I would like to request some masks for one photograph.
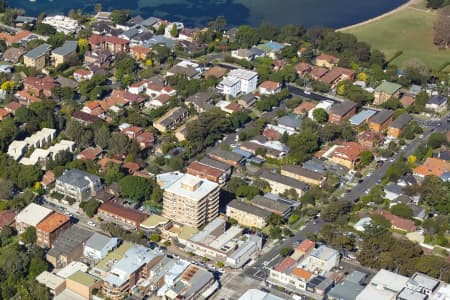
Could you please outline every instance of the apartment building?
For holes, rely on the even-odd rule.
[[[403,114],[399,116],[389,125],[387,135],[392,138],[398,139],[406,126],[413,118],[408,114]]]
[[[34,68],[37,70],[42,70],[46,65],[47,61],[47,57],[51,49],[51,45],[47,44],[43,44],[27,52],[24,56],[24,62],[25,66]]]
[[[385,81],[375,88],[374,95],[374,105],[379,105],[384,103],[390,99],[392,97],[396,97],[398,98],[400,94],[400,90],[402,86],[399,84]]]
[[[308,185],[303,182],[281,174],[267,171],[264,171],[260,176],[260,178],[269,183],[272,193],[277,194],[282,194],[292,189],[298,194],[298,197],[302,197],[308,189]]]
[[[303,182],[312,185],[317,185],[321,187],[324,183],[326,179],[326,178],[323,174],[306,169],[300,166],[294,165],[285,165],[281,170],[281,175],[283,175]]]
[[[264,228],[267,224],[267,220],[272,213],[258,207],[253,206],[242,201],[236,199],[227,204],[226,213],[227,217],[231,218],[235,220],[240,224],[247,227],[252,227],[260,229]]]
[[[140,223],[144,221],[148,216],[148,215],[139,211],[129,208],[123,206],[117,203],[110,201],[102,203],[98,209],[98,215],[103,218],[114,222],[119,224],[124,227],[134,229],[140,229]]]
[[[391,110],[382,110],[369,119],[369,123],[368,124],[370,129],[377,133],[379,133],[387,129],[391,123],[393,119],[393,111]]]
[[[43,248],[51,248],[54,242],[59,236],[63,231],[70,227],[70,219],[68,216],[55,212],[49,215],[39,223],[36,227],[36,234],[37,238],[36,243],[39,246]]]
[[[99,191],[101,190],[103,186],[99,177],[77,169],[72,169],[65,172],[63,175],[56,179],[55,191],[67,197],[73,198],[77,201],[81,202],[87,200],[95,195]]]
[[[49,215],[53,212],[52,210],[34,203],[30,203],[30,204],[17,214],[15,220],[16,229],[20,235],[22,233],[26,230],[26,228],[31,226],[34,227],[38,224]]]
[[[258,81],[258,73],[252,71],[240,69],[236,69],[230,71],[227,75],[219,84],[216,88],[223,94],[229,96],[236,97],[239,93],[246,94],[250,93],[256,90]]]
[[[77,41],[65,41],[63,45],[61,47],[55,48],[52,52],[51,57],[52,65],[57,66],[68,61],[68,60],[72,55],[76,54],[78,43]]]
[[[178,223],[197,228],[213,220],[218,216],[219,202],[219,194],[220,190],[218,184],[211,181],[194,176],[189,174],[185,174],[174,181],[164,190],[163,201],[163,216],[172,220]]]
[[[161,132],[165,132],[176,128],[181,123],[188,118],[189,114],[187,110],[185,108],[181,107],[175,107],[169,111],[160,118],[154,123],[154,127],[160,131]]]

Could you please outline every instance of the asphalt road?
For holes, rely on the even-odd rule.
[[[307,238],[307,234],[311,232],[315,234],[318,233],[325,223],[321,219],[317,219],[316,225],[312,222],[308,223],[303,229],[299,231],[292,237],[286,239],[272,248],[271,250],[260,257],[253,265],[248,267],[244,272],[245,275],[262,281],[266,279],[267,275],[266,271],[266,267],[271,267],[278,263],[282,258],[279,254],[280,250],[285,247],[293,247],[294,243],[298,240],[304,240]]]
[[[297,86],[295,86],[291,84],[287,84],[287,86],[289,93],[309,99],[317,101],[330,100],[328,101],[338,102],[342,102],[342,100],[329,96],[324,96],[324,95],[312,92],[308,93],[309,94],[305,93],[304,89],[301,88]]]

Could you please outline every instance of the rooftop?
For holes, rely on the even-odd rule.
[[[83,188],[92,183],[100,183],[100,179],[99,177],[77,169],[72,169],[63,173],[63,175],[58,178],[57,181],[70,185],[75,186],[79,188]]]
[[[252,205],[258,206],[269,211],[278,211],[282,213],[282,214],[286,211],[287,211],[292,207],[289,204],[267,198],[263,196],[258,195],[252,199],[251,202]]]
[[[238,210],[243,211],[250,214],[255,215],[262,218],[266,218],[270,216],[272,214],[271,213],[265,210],[258,207],[253,206],[242,201],[235,199],[233,200],[226,205],[229,207],[234,208]]]
[[[370,122],[373,123],[382,124],[386,122],[387,120],[393,116],[393,111],[391,110],[385,110],[387,109],[380,111],[370,118]]]
[[[68,278],[68,279],[76,282],[86,287],[91,287],[99,281],[100,279],[92,275],[79,271],[77,271]]]
[[[311,253],[310,252],[310,256],[315,257],[322,260],[328,260],[334,256],[337,255],[339,255],[338,251],[334,249],[324,245],[323,245],[318,248],[313,249]]]
[[[293,188],[303,190],[307,188],[306,184],[302,182],[286,176],[282,175],[281,174],[267,171],[264,171],[260,176],[260,178],[276,182],[285,185],[289,186]]]
[[[24,223],[26,224],[34,227],[45,218],[54,211],[52,211],[52,210],[34,203],[31,203],[21,211],[16,217],[16,222],[19,223]]]
[[[50,289],[54,290],[64,284],[65,284],[65,279],[47,271],[44,271],[36,277],[36,281],[40,282],[39,283],[44,285]]]
[[[76,51],[78,46],[78,42],[76,41],[65,41],[63,45],[53,50],[52,53],[58,55],[65,56],[72,53]]]
[[[401,85],[396,83],[393,83],[385,81],[375,88],[375,92],[383,92],[387,94],[392,95],[401,89]]]
[[[189,174],[184,174],[182,177],[166,188],[166,191],[184,197],[186,197],[192,200],[198,201],[202,199],[218,188],[218,184],[211,181],[194,176]]]
[[[56,257],[60,255],[69,255],[78,247],[92,236],[93,232],[75,224],[62,233],[58,237],[53,244],[52,248],[49,250],[48,255],[51,256]]]
[[[401,129],[413,119],[409,114],[406,113],[399,116],[391,123],[390,127],[393,128],[397,128]]]
[[[258,289],[248,289],[243,295],[242,294],[238,300],[284,300],[284,298],[281,298],[272,294],[265,292],[262,291]]]
[[[284,171],[305,177],[314,179],[315,180],[321,180],[323,179],[323,175],[317,172],[316,172],[309,170],[297,165],[286,165],[281,169]]]
[[[115,240],[116,244],[117,244],[118,241],[117,238],[112,238],[96,232],[86,241],[85,246],[86,247],[88,247],[92,249],[101,250],[112,240]]]
[[[368,120],[377,113],[376,111],[372,110],[365,110],[361,111],[357,114],[353,116],[349,119],[350,124],[355,126],[359,126],[360,125],[364,122]]]
[[[36,229],[39,230],[46,232],[52,232],[56,230],[66,223],[70,222],[70,218],[66,215],[61,214],[56,212],[54,212],[48,216],[38,224],[36,225]]]
[[[169,219],[166,218],[155,214],[152,214],[152,215],[142,222],[140,226],[146,228],[154,228],[165,224],[169,222]]]
[[[356,104],[354,102],[350,101],[344,101],[340,103],[335,105],[331,108],[330,113],[341,116],[343,116],[356,107]]]
[[[219,149],[216,149],[208,153],[211,156],[215,156],[228,160],[236,162],[240,162],[243,158],[243,156],[233,152]]]
[[[233,77],[238,78],[242,80],[251,80],[253,77],[258,76],[258,72],[257,74],[256,72],[242,69],[232,69],[228,74],[229,77]]]
[[[125,219],[130,220],[134,222],[139,223],[145,220],[148,216],[148,215],[139,211],[129,208],[123,206],[119,204],[109,201],[108,201],[101,204],[98,210],[106,212],[115,215],[115,216],[119,216]]]
[[[43,44],[39,46],[26,53],[25,56],[30,58],[32,59],[36,59],[46,54],[51,49],[51,45],[47,44]]]

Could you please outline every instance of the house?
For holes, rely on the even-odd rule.
[[[327,68],[318,66],[313,66],[311,71],[310,74],[311,78],[314,80],[318,80],[324,76],[324,75],[328,73],[329,70]]]
[[[376,105],[380,105],[384,103],[390,99],[392,97],[396,97],[398,98],[400,94],[400,90],[402,86],[400,84],[388,82],[389,81],[385,81],[375,88],[374,95],[374,100],[373,104]]]
[[[114,237],[109,237],[102,234],[96,232],[84,243],[83,252],[83,256],[86,257],[94,262],[97,262],[105,258],[108,253],[118,246],[119,240]]]
[[[54,268],[60,268],[65,267],[73,261],[79,261],[83,255],[83,245],[94,233],[91,231],[86,229],[80,225],[75,224],[60,234],[53,244],[51,249],[47,252],[46,257],[47,261],[52,264]]]
[[[265,56],[265,52],[259,48],[253,47],[249,49],[239,49],[231,51],[231,57],[238,59],[243,59],[249,61],[251,61],[259,57],[263,57]]]
[[[347,119],[355,115],[356,111],[356,103],[355,103],[351,101],[344,101],[340,103],[335,105],[330,109],[329,116],[329,122],[335,124],[341,124]]]
[[[336,57],[335,56],[323,53],[324,54],[321,54],[315,58],[315,65],[320,67],[324,67],[328,69],[332,69],[332,68],[337,66],[340,60]]]
[[[15,35],[12,35],[6,32],[0,32],[0,39],[5,41],[7,46],[11,46],[15,44],[24,44],[25,41],[37,38],[38,37],[31,32],[26,30],[21,30],[17,32],[16,31]]]
[[[66,215],[55,212],[53,212],[36,225],[36,244],[43,248],[51,248],[54,242],[59,236],[60,234],[71,226],[70,219],[71,218]]]
[[[150,49],[142,46],[141,46],[138,45],[131,48],[130,51],[132,57],[137,60],[145,60],[149,55],[151,51]]]
[[[389,125],[387,133],[388,137],[398,139],[406,126],[413,118],[408,114],[407,113],[399,116]]]
[[[86,80],[91,80],[94,74],[91,70],[82,69],[78,69],[74,71],[73,76],[76,81],[79,82]]]
[[[272,193],[278,194],[282,194],[290,190],[294,190],[297,194],[299,198],[303,196],[308,189],[308,186],[304,182],[293,179],[293,178],[276,173],[265,171],[260,176],[261,179],[269,183]]]
[[[24,88],[27,92],[34,96],[39,97],[53,97],[53,93],[52,89],[60,85],[53,79],[54,78],[48,76],[43,78],[35,77],[30,77],[32,76],[25,78],[24,83],[23,81]]]
[[[39,46],[24,54],[24,62],[25,66],[34,68],[37,70],[42,70],[46,65],[47,61],[47,57],[51,49],[51,45],[47,44],[43,44]]]
[[[416,231],[416,227],[413,221],[395,215],[385,210],[380,210],[376,212],[376,213],[381,216],[388,220],[391,224],[392,228],[397,229],[408,232],[414,232]]]
[[[305,62],[299,62],[295,67],[295,69],[299,77],[304,77],[304,76],[312,71],[312,67],[314,67],[310,64]]]
[[[413,96],[404,94],[399,100],[403,108],[407,108],[415,103],[415,98]]]
[[[7,226],[11,226],[15,221],[16,215],[16,213],[11,211],[3,211],[1,212],[0,213],[0,230]]]
[[[209,69],[203,73],[203,77],[206,79],[213,78],[219,79],[223,77],[228,71],[229,70],[219,66],[213,66],[213,67]]]
[[[298,115],[308,115],[309,111],[313,110],[316,106],[316,105],[314,102],[308,101],[303,100],[294,110],[294,113]]]
[[[52,210],[34,203],[31,203],[23,209],[16,215],[15,222],[16,229],[19,234],[24,232],[28,226],[34,227],[38,224],[49,215],[53,212]]]
[[[76,54],[78,45],[78,41],[65,41],[63,45],[60,47],[54,49],[51,54],[51,59],[53,66],[57,66],[66,62],[67,62],[70,57]]]
[[[334,102],[330,100],[322,100],[324,101],[320,101],[313,109],[309,110],[308,115],[308,116],[310,119],[314,119],[314,111],[317,109],[322,109],[329,113],[334,104]]]
[[[23,106],[28,106],[33,103],[40,102],[42,101],[42,99],[38,97],[32,95],[26,91],[24,90],[20,90],[22,91],[18,91],[13,95],[19,100],[19,104],[20,104]]]
[[[353,116],[349,119],[349,123],[353,126],[358,127],[368,122],[370,118],[376,114],[377,112],[378,111],[364,109],[357,114]]]
[[[101,290],[102,283],[99,278],[87,273],[80,271],[76,271],[66,279],[66,291],[70,291],[76,295],[78,295],[84,299],[92,299],[95,290]],[[70,295],[69,299],[74,299],[74,296]]]
[[[267,224],[267,220],[271,214],[269,211],[256,207],[246,203],[246,202],[235,199],[227,204],[226,212],[226,216],[232,219],[237,221],[241,225],[247,227],[251,227],[260,229],[264,228]]]
[[[160,131],[160,132],[164,132],[175,129],[177,127],[188,118],[189,114],[187,110],[185,108],[181,107],[174,107],[174,108],[170,110],[161,117],[154,123],[154,127]]]
[[[278,57],[277,56],[285,46],[285,45],[279,43],[274,41],[270,41],[263,44],[258,45],[255,47],[265,52],[266,56],[271,57],[269,58],[275,59]]]
[[[323,174],[306,169],[300,166],[294,165],[286,165],[282,167],[281,171],[281,175],[282,175],[301,181],[311,185],[317,185],[321,187],[324,183],[326,179],[326,178]]]
[[[51,26],[55,28],[57,32],[60,32],[66,34],[73,34],[82,28],[78,25],[78,21],[69,17],[62,15],[56,15],[54,16],[49,16],[45,17],[42,21],[43,24],[46,24]]]
[[[264,81],[264,82],[260,84],[259,89],[260,94],[263,95],[273,95],[279,93],[281,90],[281,84],[276,82],[270,81]]]
[[[15,64],[19,62],[21,58],[25,53],[25,50],[22,48],[17,48],[11,47],[7,49],[6,49],[3,55],[3,59],[8,62]]]
[[[174,76],[177,74],[182,74],[186,76],[189,80],[196,78],[199,78],[201,74],[200,69],[198,64],[188,61],[181,61],[181,62],[177,64],[168,70],[165,77]]]
[[[212,105],[213,100],[212,96],[210,93],[206,92],[199,92],[185,99],[185,104],[188,105],[192,106],[197,112],[201,113],[207,111],[208,111],[214,107],[213,103]]]
[[[100,178],[96,176],[77,169],[72,169],[65,172],[61,176],[57,178],[55,187],[55,191],[67,197],[73,198],[77,201],[81,202],[89,199],[95,195],[99,191],[103,188]]]
[[[425,108],[432,111],[436,113],[439,113],[447,110],[447,108],[448,98],[444,96],[439,95],[435,95],[431,97],[426,104]]]
[[[274,59],[276,60],[272,61],[272,70],[276,72],[280,71],[286,67],[288,63],[285,60],[281,59]]]
[[[321,82],[328,84],[331,88],[335,88],[339,82],[346,80],[353,81],[355,74],[353,70],[340,67],[334,67],[331,71],[325,74],[320,78],[318,80]]]
[[[334,268],[339,264],[340,256],[339,252],[334,249],[324,245],[319,247],[312,250],[304,263],[305,269],[311,272],[316,272],[320,274],[324,274]]]
[[[353,225],[353,227],[354,229],[360,232],[364,232],[367,226],[370,226],[372,223],[372,219],[369,217],[364,217],[366,218],[362,218],[357,222]]]
[[[393,111],[391,110],[385,110],[387,109],[380,111],[370,118],[369,121],[368,125],[370,129],[377,133],[380,133],[388,128],[391,123],[393,119]]]
[[[187,168],[187,173],[192,175],[212,181],[219,184],[224,184],[227,178],[227,174],[220,170],[200,163],[201,162],[193,161]]]
[[[377,273],[366,286],[356,298],[356,300],[365,300],[369,299],[386,300],[396,299],[396,295],[400,292],[410,278],[382,269],[377,272]]]
[[[423,164],[413,169],[413,175],[417,178],[422,180],[427,176],[435,176],[440,177],[444,176],[445,173],[450,172],[450,162],[441,159],[430,157],[428,158],[427,158]]]
[[[362,146],[369,150],[373,149],[376,146],[382,141],[382,136],[370,130],[366,130],[358,134],[358,140],[357,142]]]
[[[49,290],[51,295],[56,296],[63,292],[66,287],[66,283],[65,279],[47,271],[44,271],[35,278],[38,283],[44,286]]]
[[[351,170],[354,168],[359,161],[361,152],[367,150],[363,146],[355,142],[345,142],[335,147],[334,151],[330,154],[329,159],[335,163],[343,166]]]
[[[101,204],[98,210],[98,214],[101,218],[112,221],[121,225],[127,228],[138,229],[140,228],[140,223],[144,221],[148,216],[148,215],[139,211],[129,208],[123,206],[113,202],[109,201]]]
[[[15,19],[15,26],[18,28],[23,28],[24,25],[28,25],[30,29],[31,28],[35,26],[37,19],[36,17],[24,16],[17,16]]]
[[[11,116],[11,113],[5,109],[4,108],[0,108],[0,121],[3,121],[6,117]]]
[[[77,159],[84,160],[89,160],[93,161],[99,158],[103,151],[104,150],[100,147],[89,147],[82,151],[77,155]]]
[[[403,189],[400,185],[393,183],[391,184],[389,184],[384,187],[385,198],[391,201],[403,195],[404,194]]]
[[[91,68],[92,71],[92,67],[103,68],[109,67],[111,64],[113,60],[113,55],[110,50],[104,49],[105,50],[99,49],[95,49],[91,51],[86,51],[84,58],[85,63],[90,64]]]
[[[257,253],[262,249],[262,238],[256,235],[244,234],[244,228],[234,225],[227,229],[226,228],[226,220],[220,217],[207,224],[204,228],[187,240],[185,249],[194,253],[200,256],[222,261],[226,265],[232,268],[240,268],[252,258]],[[234,245],[231,247],[226,245]]]
[[[253,93],[250,93],[242,95],[242,94],[238,96],[238,100],[237,101],[242,107],[247,108],[251,106],[255,103],[256,103],[256,97]]]
[[[241,69],[234,69],[229,72],[226,77],[224,77],[217,87],[218,91],[223,94],[229,96],[236,97],[239,93],[246,94],[253,92],[257,87],[258,77],[258,73],[252,71]]]

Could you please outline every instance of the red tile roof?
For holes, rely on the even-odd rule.
[[[36,229],[45,232],[49,233],[53,232],[70,221],[70,219],[68,216],[55,212],[53,212],[43,220],[37,225],[36,224]]]
[[[99,208],[99,212],[105,212],[116,216],[122,218],[133,221],[134,222],[139,224],[147,218],[148,216],[147,214],[140,212],[130,208],[127,208],[114,202],[108,201],[102,204]]]
[[[341,145],[337,147],[333,153],[333,156],[338,157],[342,159],[346,159],[354,162],[354,161],[358,160],[360,155],[362,151],[366,150],[366,148],[358,143],[354,142],[345,142],[341,144]]]
[[[289,268],[296,264],[296,260],[290,257],[287,257],[277,265],[274,268],[275,271],[282,273],[286,272]]]
[[[332,55],[326,54],[322,54],[317,57],[316,56],[316,60],[320,60],[335,64],[339,63],[339,58],[336,57]]]
[[[409,232],[413,232],[417,230],[416,229],[414,222],[410,220],[397,216],[385,210],[381,210],[376,213],[386,218],[390,222],[393,227]]]
[[[96,159],[102,153],[103,149],[99,147],[94,147],[96,148],[91,147],[89,148],[88,148],[79,153],[79,157],[81,157],[81,159],[91,160],[92,161]]]
[[[202,173],[216,178],[220,177],[223,173],[219,170],[215,168],[210,167],[202,164],[196,161],[193,161],[187,168],[187,172],[189,173],[193,171]]]
[[[263,81],[265,82],[261,83],[260,88],[263,88],[267,90],[271,90],[271,91],[275,90],[280,87],[280,84],[276,82],[272,81]]]
[[[6,226],[8,226],[15,222],[16,213],[9,211],[3,211],[1,212],[0,213],[0,229]]]
[[[315,242],[312,241],[308,239],[307,239],[303,241],[295,248],[295,251],[300,251],[306,253],[310,252],[315,246]]]

